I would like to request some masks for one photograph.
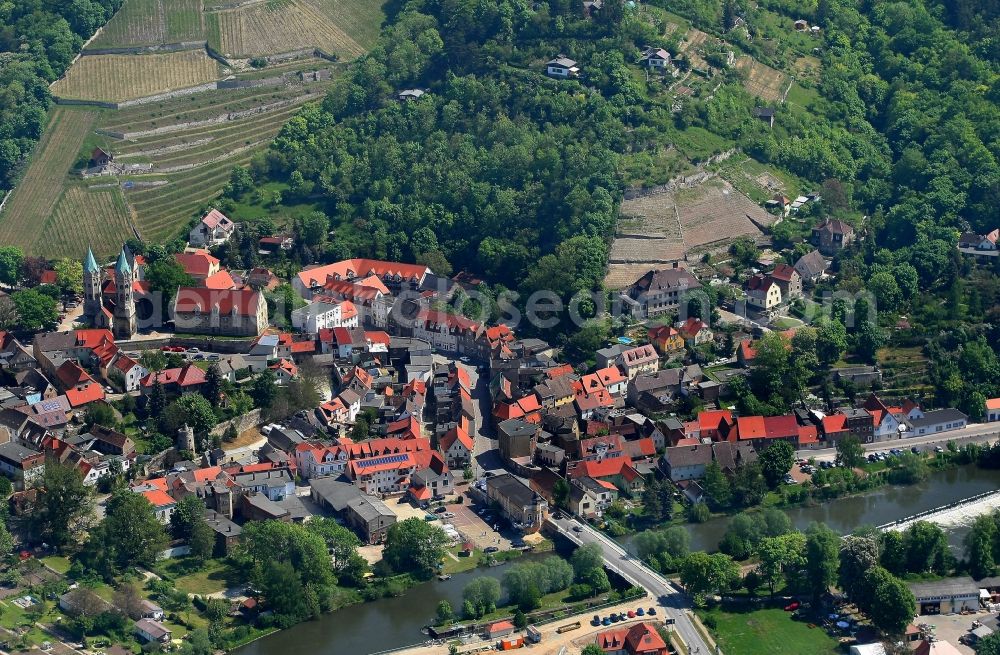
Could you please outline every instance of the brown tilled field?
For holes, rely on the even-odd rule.
[[[730,241],[743,236],[757,236],[761,232],[750,218],[762,225],[770,225],[776,218],[724,180],[715,178],[694,189],[689,189],[678,192],[676,200],[678,206],[680,223],[684,236],[684,244],[689,250],[720,242]]]
[[[622,202],[622,218],[609,257],[609,270],[604,282],[608,288],[615,289],[629,285],[648,270],[681,260],[691,251],[722,244],[743,236],[757,236],[761,234],[754,221],[761,225],[770,225],[775,218],[725,180],[714,178],[694,188],[668,193],[655,194]]]
[[[776,102],[781,100],[789,82],[787,74],[760,63],[748,56],[742,56],[736,60],[736,68],[747,73],[747,79],[744,85],[748,92],[768,102]]]

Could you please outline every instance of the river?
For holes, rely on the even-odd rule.
[[[972,465],[933,471],[925,482],[910,486],[886,486],[865,494],[838,499],[813,506],[806,506],[785,510],[796,529],[804,529],[812,522],[823,522],[840,534],[847,534],[862,525],[881,525],[985,492],[1000,489],[1000,470],[985,470]],[[688,524],[692,551],[715,551],[729,524],[729,517],[720,517],[701,524]],[[953,548],[960,548],[968,526],[960,525],[946,528]],[[629,547],[632,540],[628,537],[622,540]]]
[[[451,579],[444,581],[433,580],[413,588],[402,596],[349,606],[323,616],[317,620],[299,624],[289,629],[266,637],[238,650],[238,655],[292,655],[298,653],[310,653],[314,655],[361,655],[414,644],[429,639],[420,633],[421,628],[432,622],[439,601],[448,600],[457,613],[461,611],[463,589],[474,578],[488,576],[500,579],[507,568],[517,561],[523,562],[534,556],[527,556],[495,567],[479,568],[453,575]]]
[[[454,575],[450,580],[428,582],[411,590],[403,596],[350,606],[262,639],[239,650],[237,655],[288,655],[292,653],[312,653],[316,655],[360,655],[413,644],[427,639],[418,631],[432,620],[439,600],[448,600],[456,611],[461,610],[463,588],[474,578],[485,575],[500,578],[510,563],[492,568],[482,568]],[[795,528],[804,529],[813,521],[822,521],[839,533],[845,534],[862,525],[880,525],[1000,487],[1000,471],[966,466],[932,472],[927,481],[917,485],[902,487],[884,487],[867,494],[840,499],[814,506],[786,510]],[[689,526],[692,550],[715,550],[728,525],[728,516]],[[948,530],[952,546],[958,549],[966,531],[962,525]]]

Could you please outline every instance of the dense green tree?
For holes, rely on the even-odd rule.
[[[759,504],[767,493],[767,485],[759,463],[755,461],[750,463],[739,466],[734,474],[731,485],[733,497],[737,504],[744,507],[749,507]]]
[[[706,594],[724,591],[728,590],[739,581],[739,569],[735,562],[727,555],[720,553],[710,555],[702,552],[690,553],[680,562],[680,579],[686,590],[694,597],[696,604],[702,604]]]
[[[849,468],[856,468],[864,463],[864,450],[859,438],[853,435],[839,438],[836,443],[837,459],[840,463]]]
[[[58,314],[56,302],[53,298],[34,289],[22,289],[11,294],[11,299],[13,303],[16,319],[15,325],[9,327],[15,327],[26,332],[36,332],[55,326],[58,320]]]
[[[775,488],[789,471],[794,463],[795,448],[791,444],[785,441],[776,441],[759,452],[759,459],[762,474],[770,487]]]
[[[501,596],[501,589],[500,582],[494,578],[482,576],[474,579],[463,589],[463,612],[467,619],[476,619],[494,611]]]
[[[0,249],[0,284],[11,286],[16,285],[20,278],[24,257],[23,251],[19,247],[13,246],[2,246]]]
[[[996,567],[996,562],[994,558],[994,545],[997,540],[997,528],[996,521],[990,516],[979,516],[975,520],[970,531],[965,538],[966,557],[972,577],[977,580],[994,575]]]
[[[811,592],[814,604],[819,602],[836,582],[839,562],[839,551],[840,537],[827,526],[821,523],[812,523],[806,531],[805,561],[806,579]]]
[[[915,597],[904,582],[881,567],[875,566],[864,575],[863,583],[866,593],[858,603],[876,626],[892,635],[901,635],[916,613]]]
[[[706,467],[702,485],[711,502],[720,507],[726,507],[729,505],[732,495],[729,479],[721,469],[717,462],[711,461]]]
[[[443,558],[448,541],[447,536],[440,528],[418,518],[411,518],[391,525],[387,533],[383,557],[394,571],[412,573],[419,578],[428,579],[436,572]]]
[[[201,499],[196,495],[192,494],[184,497],[176,503],[170,518],[170,527],[171,533],[174,538],[185,540],[189,539],[193,533],[196,524],[206,521],[204,517],[206,508]]]
[[[27,515],[32,536],[39,541],[43,541],[61,550],[73,547],[86,532],[93,521],[93,489],[83,483],[83,474],[74,467],[50,461],[46,464],[44,473],[35,486],[37,495]]]
[[[839,552],[838,582],[837,586],[855,601],[866,592],[863,581],[866,573],[873,568],[877,567],[879,560],[879,544],[875,539],[865,536],[848,535],[842,539]]]

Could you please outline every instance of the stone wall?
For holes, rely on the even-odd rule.
[[[243,415],[216,425],[210,432],[211,436],[220,436],[224,434],[231,425],[235,427],[237,434],[241,433],[262,423],[261,414],[261,409],[256,408]]]

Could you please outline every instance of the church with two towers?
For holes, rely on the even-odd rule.
[[[109,269],[101,269],[89,247],[83,267],[84,303],[83,314],[93,327],[107,329],[111,331],[116,339],[128,339],[134,336],[137,330],[136,294],[146,294],[146,287],[141,278],[141,265],[127,247],[123,246],[114,266]]]

